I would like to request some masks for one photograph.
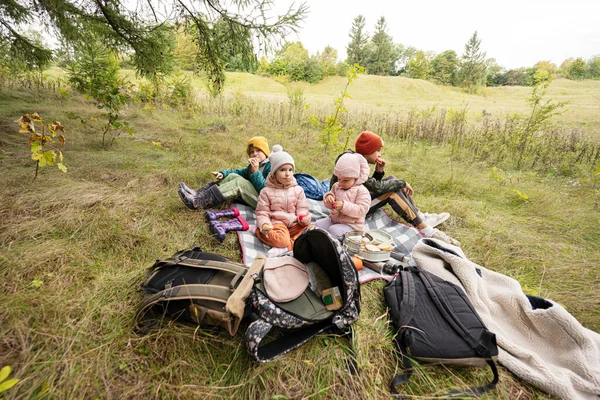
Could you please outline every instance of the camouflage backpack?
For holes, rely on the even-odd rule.
[[[318,228],[307,230],[296,239],[293,250],[293,257],[308,267],[313,277],[311,283],[298,298],[287,302],[277,302],[270,298],[263,281],[264,270],[253,274],[254,285],[248,299],[253,311],[249,318],[252,320],[245,334],[245,341],[248,352],[256,361],[263,362],[270,361],[302,345],[321,332],[348,333],[352,324],[358,319],[360,308],[360,288],[357,271],[348,254],[343,248],[341,243],[327,232]],[[326,310],[327,296],[322,297],[321,289],[338,287],[342,305],[336,310]],[[265,344],[263,340],[272,328],[278,328],[281,336]],[[315,276],[319,282],[315,285]]]

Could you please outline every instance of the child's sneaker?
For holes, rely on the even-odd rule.
[[[443,212],[438,214],[432,213],[424,213],[423,215],[424,217],[423,222],[428,225],[434,228],[439,225],[446,221],[450,216],[450,214],[446,212]]]
[[[453,238],[452,238],[443,232],[439,230],[434,228],[433,231],[430,236],[431,238],[435,238],[458,247],[460,247],[461,243],[457,240]]]

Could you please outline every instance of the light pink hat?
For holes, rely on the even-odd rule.
[[[305,265],[293,257],[289,256],[283,256],[281,257],[267,258],[263,270],[263,278],[265,290],[270,298],[277,302],[289,302],[299,297],[306,289],[309,283],[307,269]]]
[[[360,154],[356,153],[344,153],[338,160],[333,173],[339,178],[343,177],[354,178],[356,179],[355,186],[362,184],[369,178],[369,168],[367,160]]]

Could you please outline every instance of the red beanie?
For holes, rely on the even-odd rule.
[[[382,139],[374,133],[369,131],[363,131],[357,138],[355,144],[355,151],[363,156],[371,154],[378,150],[382,148],[384,144]]]

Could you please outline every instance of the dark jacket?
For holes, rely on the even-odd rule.
[[[406,187],[406,182],[403,180],[392,178],[394,179],[383,179],[385,172],[379,172],[375,171],[372,176],[367,179],[363,184],[369,191],[372,199],[387,193],[394,193],[399,191]],[[333,174],[330,183],[330,189],[339,179]],[[351,150],[346,150],[345,152],[339,155],[336,159],[336,163],[341,156],[346,153],[356,153]]]

